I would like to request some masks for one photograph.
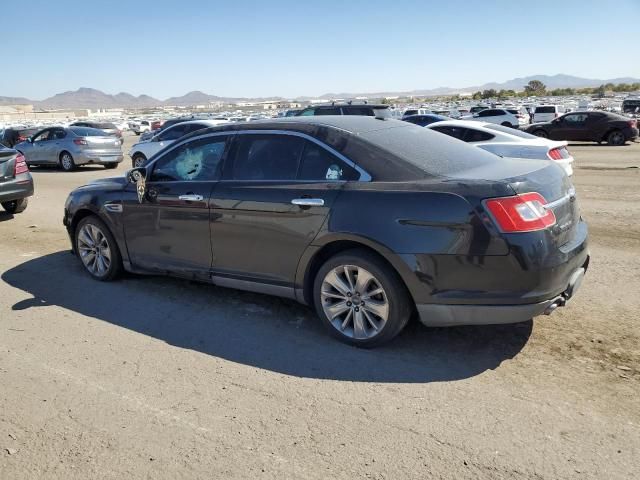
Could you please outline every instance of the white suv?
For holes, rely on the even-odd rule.
[[[521,122],[525,120],[524,118],[518,118],[518,113],[514,109],[515,114],[506,109],[498,108],[488,108],[475,114],[462,117],[461,120],[470,120],[491,123],[502,125],[508,127],[518,128],[520,126]]]
[[[217,126],[228,122],[224,120],[197,120],[195,121],[189,121],[178,123],[163,130],[151,139],[151,140],[134,144],[129,151],[129,155],[132,160],[132,167],[136,168],[144,165],[153,155],[183,136],[201,129]]]
[[[532,123],[549,122],[560,116],[565,113],[565,107],[561,105],[539,105],[541,106],[536,106],[533,114]]]

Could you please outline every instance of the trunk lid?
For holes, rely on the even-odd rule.
[[[558,247],[570,242],[576,232],[580,216],[578,204],[576,198],[575,189],[570,179],[559,165],[551,164],[533,172],[529,172],[526,176],[516,176],[506,180],[516,193],[521,194],[532,192],[536,192],[542,195],[547,202],[547,209],[553,211],[556,218],[555,224],[549,228],[551,236]]]
[[[555,224],[547,229],[557,248],[571,241],[577,230],[580,214],[575,195],[575,188],[561,166],[552,161],[530,160],[517,160],[501,159],[501,161],[470,169],[456,175],[456,179],[479,179],[498,182],[508,185],[517,194],[523,194],[533,192],[538,193],[544,197],[548,209],[552,210],[556,218]]]

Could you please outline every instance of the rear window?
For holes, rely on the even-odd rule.
[[[418,110],[414,109],[409,109],[411,110],[406,110],[404,113],[405,116],[414,115],[418,114]]]
[[[536,113],[556,113],[556,108],[553,106],[539,106],[541,107],[536,107],[535,112]]]
[[[363,133],[361,137],[370,143],[399,157],[432,175],[443,176],[450,176],[469,169],[495,163],[499,157],[436,132],[407,123],[400,127],[395,127]]]
[[[387,107],[374,107],[373,110],[374,115],[379,118],[392,118],[392,114],[390,109]]]
[[[486,124],[485,128],[500,132],[514,136],[526,139],[533,139],[538,137],[520,130],[500,125],[490,124]]]
[[[116,129],[116,126],[112,123],[94,123],[93,126],[93,128],[102,129]]]
[[[86,127],[71,127],[69,128],[75,135],[80,136],[105,136],[105,135],[104,131],[98,129]]]
[[[373,109],[369,107],[342,107],[342,111],[344,115],[350,115],[369,116],[374,116]]]

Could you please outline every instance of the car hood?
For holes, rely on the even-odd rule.
[[[75,191],[84,190],[122,190],[128,183],[125,176],[120,176],[118,177],[111,177],[98,179],[94,180],[89,183],[76,188]]]

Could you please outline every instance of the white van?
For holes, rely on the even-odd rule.
[[[548,122],[560,116],[566,112],[565,107],[561,105],[541,105],[535,107],[533,118],[531,119],[531,123]]]

